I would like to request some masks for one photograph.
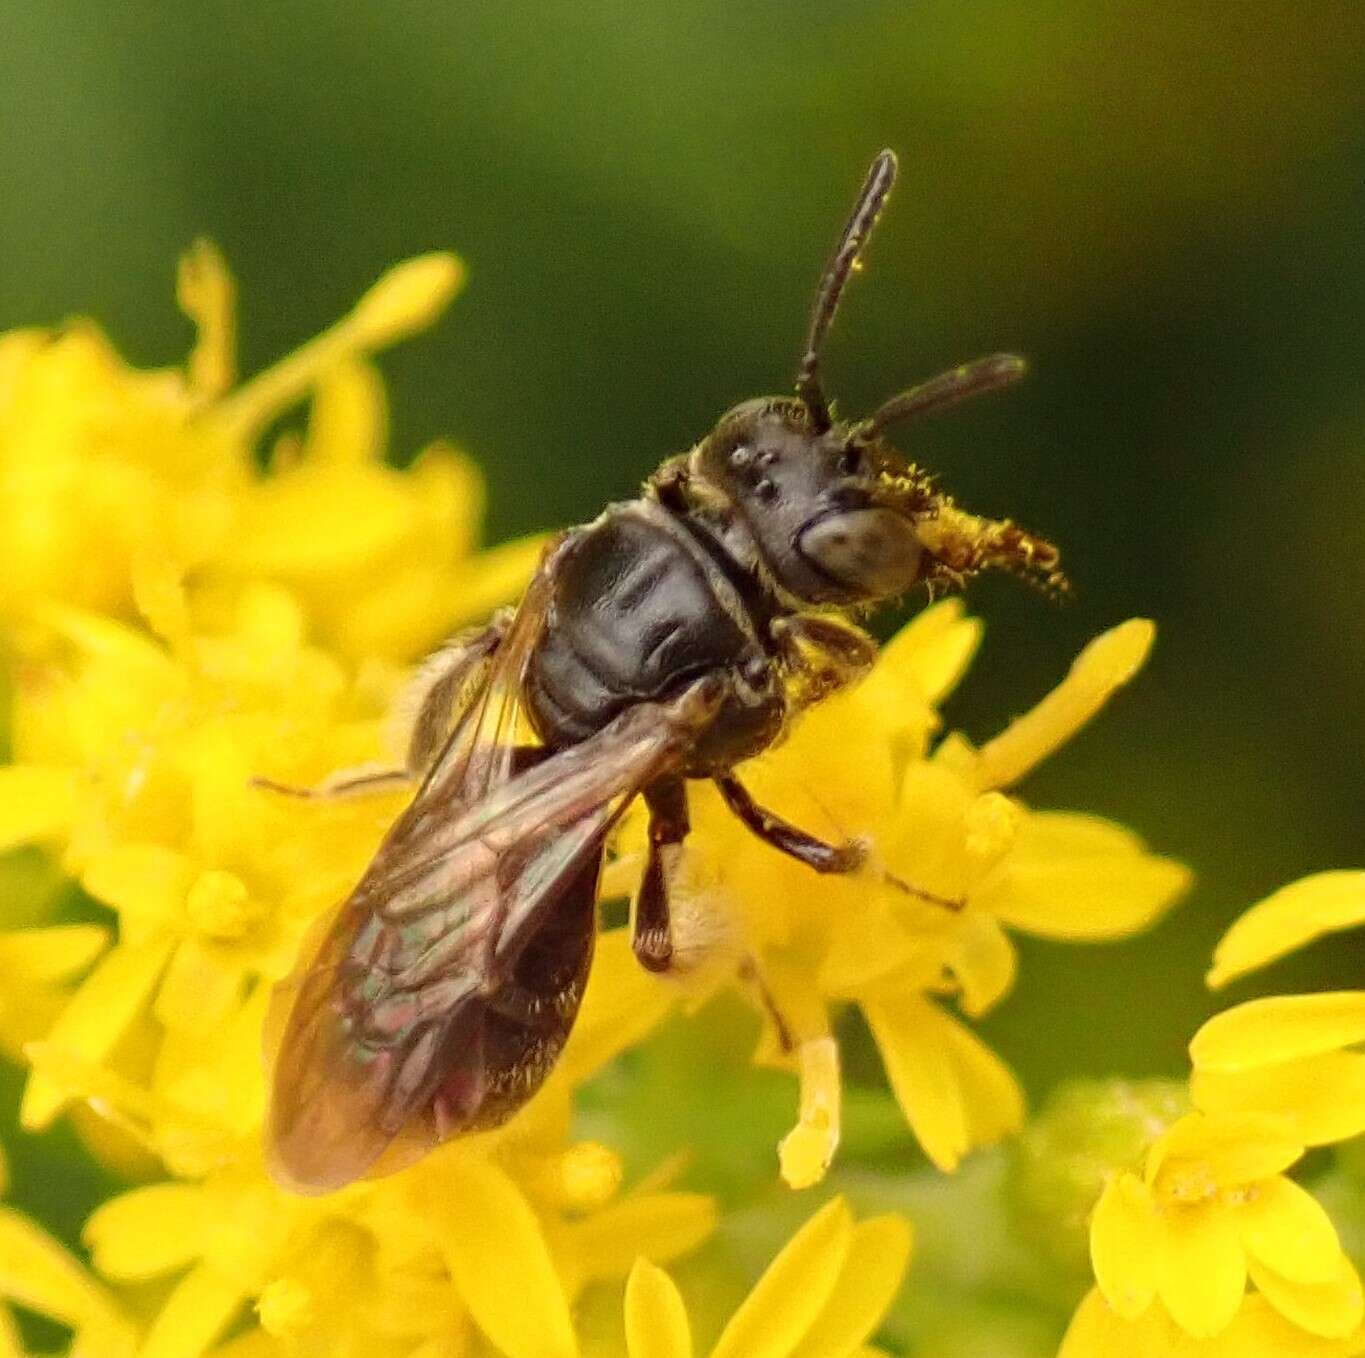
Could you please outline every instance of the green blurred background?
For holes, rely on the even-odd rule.
[[[973,508],[1014,516],[1063,543],[1077,598],[1059,608],[1007,581],[985,582],[972,599],[990,622],[986,650],[948,717],[980,738],[1042,693],[1095,631],[1138,612],[1160,621],[1153,665],[1097,726],[1027,785],[1035,803],[1096,809],[1131,823],[1200,873],[1196,895],[1151,937],[1102,952],[1029,945],[1020,986],[988,1030],[1036,1094],[1065,1072],[1180,1073],[1185,1039],[1211,1006],[1200,979],[1213,939],[1244,905],[1305,871],[1365,863],[1365,7],[1350,0],[1082,4],[1078,0],[809,4],[763,0],[469,4],[422,1],[156,4],[7,3],[0,8],[0,327],[93,314],[138,363],[176,362],[191,337],[170,296],[175,255],[200,232],[219,240],[241,279],[243,368],[250,373],[337,316],[388,263],[419,250],[451,246],[470,263],[469,287],[437,330],[386,358],[400,456],[437,434],[455,435],[487,468],[493,537],[586,519],[700,434],[734,400],[788,387],[814,280],[871,154],[885,144],[901,153],[902,181],[827,355],[828,383],[851,412],[951,363],[1002,348],[1030,356],[1036,376],[1012,395],[916,429],[902,441]],[[1347,938],[1281,966],[1266,985],[1360,984],[1361,946]]]

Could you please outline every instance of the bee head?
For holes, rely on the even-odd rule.
[[[987,566],[1011,570],[1058,592],[1066,587],[1054,546],[1008,522],[984,519],[962,511],[884,438],[889,426],[1014,383],[1027,369],[1023,359],[1002,353],[959,367],[892,397],[863,420],[836,421],[820,381],[820,355],[845,287],[894,181],[897,159],[888,149],[876,157],[818,290],[793,397],[758,398],[732,408],[691,456],[692,473],[719,492],[747,531],[769,573],[785,591],[803,603],[848,606],[896,597],[920,582],[956,584]]]

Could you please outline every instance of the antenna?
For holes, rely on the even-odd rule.
[[[821,348],[833,321],[849,278],[858,265],[858,260],[896,177],[897,159],[892,151],[884,148],[873,161],[849,219],[819,285],[813,307],[803,355],[796,380],[796,393],[809,410],[817,432],[824,432],[832,424],[829,407],[822,389],[819,372]]]
[[[876,437],[888,426],[918,415],[942,409],[964,400],[1009,386],[1025,375],[1028,366],[1024,359],[1011,354],[996,354],[952,369],[889,399],[868,417],[855,425],[856,436],[866,439]]]

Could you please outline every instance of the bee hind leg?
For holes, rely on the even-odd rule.
[[[398,703],[398,726],[405,733],[405,765],[414,778],[425,773],[439,753],[455,721],[476,694],[489,664],[508,632],[515,610],[508,608],[497,611],[486,626],[459,632],[421,664]]]
[[[690,825],[685,784],[681,778],[671,778],[654,784],[643,792],[649,812],[649,845],[647,863],[635,905],[632,929],[632,947],[637,960],[650,972],[665,972],[673,966],[674,948],[669,898],[670,887]]]
[[[397,704],[397,724],[401,737],[395,744],[404,749],[404,766],[365,765],[336,771],[314,786],[299,786],[264,777],[252,778],[251,786],[298,799],[330,801],[405,790],[417,783],[440,751],[453,724],[477,691],[487,665],[506,635],[514,610],[503,608],[484,626],[458,634],[420,665]]]

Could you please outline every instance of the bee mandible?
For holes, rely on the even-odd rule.
[[[1002,353],[959,367],[894,396],[863,419],[835,419],[820,376],[823,343],[897,172],[893,153],[876,156],[817,291],[793,393],[737,404],[688,452],[664,462],[635,497],[551,541],[519,606],[448,645],[421,670],[405,770],[417,791],[296,976],[282,985],[268,1137],[273,1174],[297,1191],[318,1193],[411,1163],[448,1137],[502,1124],[537,1091],[559,1055],[576,1016],[593,954],[599,872],[608,835],[636,796],[648,809],[648,852],[631,924],[634,955],[655,973],[675,965],[669,891],[689,829],[687,781],[710,779],[731,811],[760,839],[821,873],[853,873],[866,859],[861,842],[826,843],[754,801],[735,770],[779,740],[801,710],[866,673],[877,646],[851,619],[922,584],[934,592],[995,566],[1062,588],[1057,549],[1036,534],[962,511],[885,438],[890,427],[1015,382],[1025,363]],[[359,791],[383,778],[331,784],[329,792]]]

